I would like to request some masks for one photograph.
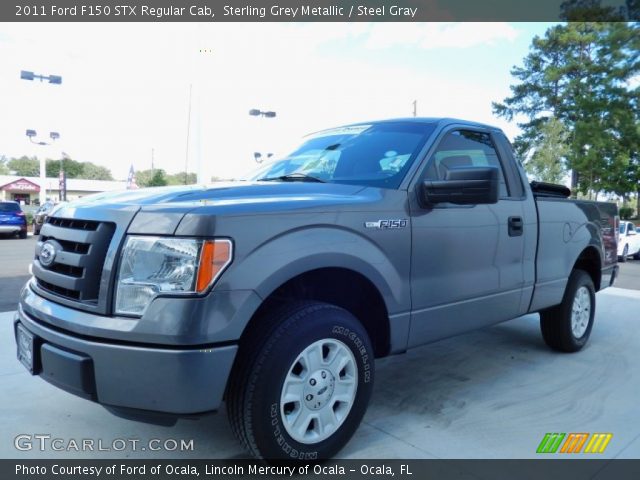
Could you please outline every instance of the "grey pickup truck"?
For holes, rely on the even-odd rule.
[[[372,393],[376,358],[539,311],[542,336],[551,349],[573,353],[585,346],[593,326],[596,292],[612,284],[617,274],[617,210],[614,204],[569,200],[566,187],[534,183],[530,185],[503,132],[493,127],[461,120],[424,118],[362,123],[321,131],[306,137],[299,148],[286,157],[261,167],[246,180],[202,186],[165,187],[96,195],[63,205],[51,213],[42,227],[32,265],[32,277],[22,291],[14,325],[19,359],[30,372],[59,387],[97,402],[120,416],[160,423],[214,411],[225,402],[232,429],[251,454],[265,459],[314,459],[331,457],[345,445],[360,423]]]

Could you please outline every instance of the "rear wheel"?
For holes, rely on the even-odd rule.
[[[311,460],[331,457],[345,445],[357,428],[367,407],[373,386],[374,355],[370,341],[364,328],[349,312],[332,305],[316,302],[302,302],[274,312],[262,321],[260,326],[241,345],[227,394],[227,408],[234,433],[254,456],[269,459],[294,459]]]
[[[549,347],[562,352],[575,352],[581,350],[587,342],[593,326],[595,310],[595,290],[591,277],[585,272],[581,270],[574,270],[569,278],[562,303],[540,313],[540,321],[543,338]]]
[[[629,248],[627,243],[624,247],[622,255],[620,258],[620,262],[624,263],[625,262],[627,261],[628,253]]]
[[[26,239],[27,237],[27,231],[20,231],[19,236],[20,239]]]

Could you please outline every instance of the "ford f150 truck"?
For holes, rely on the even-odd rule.
[[[214,411],[225,401],[233,431],[252,455],[264,458],[314,459],[332,457],[356,431],[369,402],[374,381],[374,359],[534,312],[540,312],[541,336],[555,351],[576,352],[586,344],[593,326],[596,292],[612,284],[617,274],[618,213],[614,204],[569,200],[567,188],[529,182],[505,135],[497,128],[461,120],[424,118],[391,120],[350,125],[311,134],[292,154],[262,167],[248,180],[202,186],[180,186],[101,194],[63,205],[51,213],[42,227],[32,265],[32,277],[22,291],[14,324],[19,358],[29,371],[61,388],[100,403],[120,416],[157,421]]]

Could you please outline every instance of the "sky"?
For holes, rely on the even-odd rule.
[[[187,170],[197,172],[199,158],[202,177],[237,178],[256,167],[252,152],[285,154],[307,133],[352,122],[411,116],[415,99],[419,116],[451,116],[500,126],[511,139],[519,132],[516,125],[492,116],[491,103],[509,96],[510,68],[521,63],[535,35],[542,35],[551,24],[543,23],[145,23],[80,23],[0,24],[0,156],[34,155],[60,159],[61,151],[78,161],[89,161],[110,168],[116,179],[125,179],[131,165],[137,170],[152,168],[150,163],[171,173]],[[62,85],[20,80],[20,70],[63,76]],[[50,131],[60,132],[60,139],[49,146],[33,145],[25,135],[27,128],[38,131],[38,140],[47,140]],[[247,114],[251,108],[276,111],[276,118],[251,117]]]

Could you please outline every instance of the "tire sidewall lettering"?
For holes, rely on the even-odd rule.
[[[332,329],[332,334],[346,337],[352,343],[355,348],[355,353],[359,354],[361,361],[362,359],[363,379],[363,383],[369,383],[371,380],[371,366],[365,345],[361,338],[354,332],[347,328],[336,324]]]

